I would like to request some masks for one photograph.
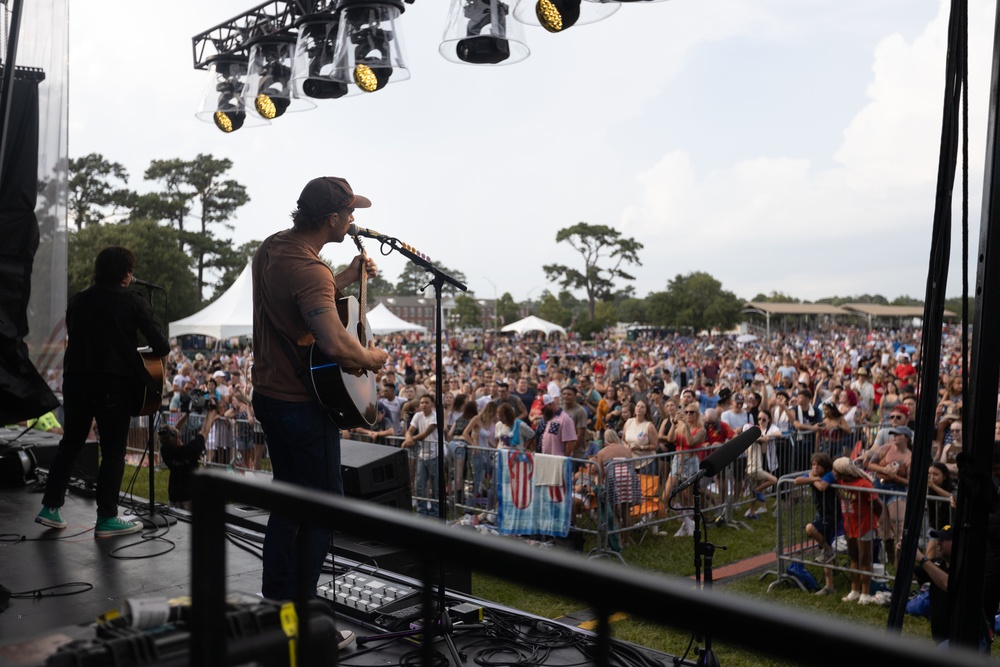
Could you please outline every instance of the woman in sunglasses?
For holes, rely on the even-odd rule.
[[[696,404],[691,403],[684,406],[673,422],[667,434],[667,441],[674,444],[676,449],[672,460],[670,476],[664,490],[664,495],[668,499],[673,486],[696,473],[699,465],[698,456],[689,452],[701,447],[706,440],[706,430],[699,410]],[[690,516],[685,516],[682,524],[675,536],[687,536],[693,534],[694,525]],[[686,489],[679,499],[681,506],[690,506],[690,491]]]

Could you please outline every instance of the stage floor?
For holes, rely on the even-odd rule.
[[[182,512],[176,524],[139,534],[95,540],[93,533],[96,504],[82,492],[71,489],[61,515],[70,525],[64,530],[51,530],[33,522],[41,504],[41,490],[32,485],[22,488],[0,488],[0,584],[16,594],[36,595],[27,599],[11,598],[8,609],[0,615],[0,665],[41,665],[61,639],[93,639],[93,624],[100,615],[120,608],[125,598],[172,598],[189,595],[192,581],[191,528]],[[541,641],[551,642],[553,632],[569,639],[548,650],[544,665],[592,664],[586,652],[590,637],[585,631],[543,619],[524,616],[522,641],[530,641],[533,633],[541,632]],[[227,591],[256,595],[260,588],[261,564],[255,548],[243,549],[227,546]],[[339,661],[351,665],[393,665],[420,647],[410,642],[399,640],[372,645],[374,650],[363,651],[353,644],[339,654]],[[480,652],[498,648],[523,649],[513,640],[485,639],[482,631],[456,636],[456,643],[472,659]],[[488,620],[492,615],[522,614],[449,590],[449,597],[485,606]],[[378,634],[384,630],[338,615],[338,628],[352,630],[359,635]],[[654,664],[672,664],[672,656],[616,642],[621,651],[640,651]],[[237,537],[253,538],[259,536],[245,526],[233,527]],[[448,653],[442,643],[437,650]],[[143,512],[143,499],[136,499]],[[123,507],[122,515],[133,511]]]

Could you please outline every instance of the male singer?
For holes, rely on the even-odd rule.
[[[377,273],[374,262],[358,254],[344,271],[336,276],[318,254],[325,244],[343,242],[356,209],[371,207],[370,199],[355,194],[346,180],[334,177],[313,178],[302,191],[292,216],[293,227],[268,237],[254,254],[253,265],[254,410],[267,438],[274,479],[309,488],[343,495],[340,467],[340,440],[338,427],[315,398],[309,385],[307,352],[313,341],[326,356],[345,367],[378,371],[387,361],[387,353],[370,342],[365,348],[354,333],[346,331],[336,308],[339,287],[359,280],[364,265],[369,275]],[[297,517],[271,513],[264,539],[262,595],[272,600],[293,599],[296,587],[295,540],[306,540],[309,554],[308,583],[315,590],[332,536],[332,526],[297,528]]]

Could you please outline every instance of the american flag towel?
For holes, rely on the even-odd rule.
[[[570,484],[572,480],[571,459],[564,458],[563,486],[534,486],[535,458],[533,453],[515,449],[497,451],[498,525],[499,532],[505,534],[537,534],[564,537],[569,533],[572,503]]]

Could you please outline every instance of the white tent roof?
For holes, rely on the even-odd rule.
[[[407,321],[400,318],[394,314],[381,302],[379,305],[368,311],[367,317],[371,332],[376,335],[382,335],[399,332],[413,331],[426,332],[428,328]]]
[[[199,312],[169,324],[169,336],[174,337],[190,334],[199,334],[222,340],[242,336],[252,336],[252,320],[253,314],[251,264],[248,262],[245,269],[226,292]]]
[[[556,331],[566,336],[566,330],[561,326],[544,320],[535,316],[529,316],[505,326],[500,330],[503,332],[515,332],[522,334],[531,331],[539,331],[543,332],[547,335]]]
[[[235,337],[252,335],[252,324],[253,310],[251,265],[248,261],[247,266],[230,288],[221,296],[202,310],[188,317],[169,323],[169,336],[173,337],[190,334],[199,334],[223,340]],[[426,327],[411,323],[399,318],[386,308],[383,303],[368,312],[368,319],[372,333],[378,335],[406,331],[427,332]]]

